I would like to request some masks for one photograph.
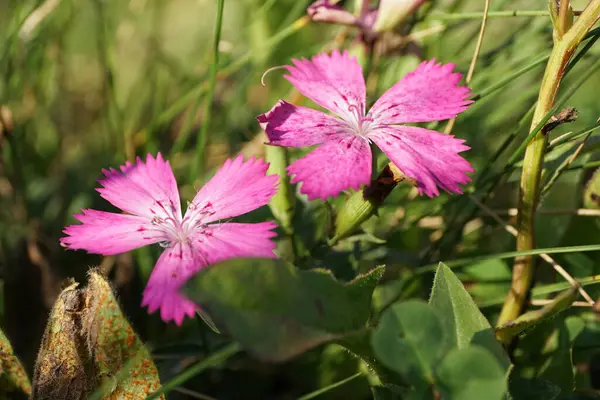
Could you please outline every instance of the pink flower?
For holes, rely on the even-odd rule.
[[[135,164],[127,163],[118,170],[102,170],[106,178],[99,180],[103,188],[97,189],[102,197],[129,214],[121,214],[87,209],[75,217],[83,224],[67,226],[64,231],[67,236],[61,239],[61,243],[69,249],[77,250],[82,249],[94,254],[113,255],[154,243],[160,243],[165,249],[157,262],[144,291],[142,305],[148,306],[151,313],[160,308],[161,316],[164,321],[174,320],[179,326],[186,315],[193,317],[197,306],[178,291],[188,279],[201,269],[211,264],[236,257],[258,257],[273,258],[276,244],[270,239],[277,235],[272,230],[277,227],[273,222],[253,223],[237,223],[222,221],[249,212],[267,204],[276,191],[277,175],[266,176],[268,165],[261,160],[250,159],[244,163],[242,156],[226,161],[211,180],[203,186],[189,205],[183,218],[177,185],[169,163],[164,161],[160,153],[155,160],[149,153],[145,163],[138,157]]]
[[[334,113],[337,117],[305,107],[296,106],[281,100],[268,112],[256,117],[273,145],[288,147],[320,146],[288,167],[288,172],[294,176],[292,183],[302,182],[301,192],[308,195],[309,200],[336,196],[348,187],[358,190],[360,186],[369,182],[372,169],[370,143],[374,142],[404,174],[416,180],[419,193],[431,197],[439,195],[438,187],[448,192],[462,193],[459,185],[471,182],[466,172],[475,172],[470,164],[457,153],[470,149],[459,139],[431,130],[402,124],[450,119],[466,109],[471,102],[467,100],[469,88],[457,86],[462,74],[453,73],[454,64],[437,64],[434,60],[424,62],[381,96],[366,113],[366,91],[361,66],[345,52],[334,51],[331,55],[320,54],[309,60],[293,60],[294,66],[285,66],[290,74],[285,76],[299,91],[319,105]]]

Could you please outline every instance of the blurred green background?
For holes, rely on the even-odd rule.
[[[88,266],[98,265],[111,277],[123,307],[135,328],[151,348],[164,382],[227,340],[208,329],[200,319],[187,320],[181,329],[140,308],[141,292],[161,249],[157,246],[114,257],[103,257],[62,250],[58,241],[64,226],[75,222],[71,214],[87,207],[115,211],[94,192],[102,168],[115,167],[137,156],[160,151],[171,163],[186,202],[228,157],[238,154],[264,156],[264,139],[255,118],[281,99],[295,96],[279,70],[269,74],[261,86],[261,76],[269,68],[334,47],[350,49],[355,55],[362,52],[355,29],[302,21],[309,0],[226,0],[221,40],[219,70],[206,147],[202,151],[198,174],[191,175],[202,120],[216,14],[215,0],[45,0],[0,0],[0,147],[0,323],[30,371],[49,310],[66,276],[85,282]],[[376,291],[375,308],[395,298],[428,297],[432,275],[424,273],[413,279],[417,267],[435,262],[514,250],[514,239],[470,201],[468,196],[419,197],[408,183],[399,184],[377,215],[364,224],[362,232],[330,249],[325,243],[334,217],[346,195],[325,204],[297,196],[295,264],[301,268],[327,267],[342,281],[382,263],[388,266],[384,284]],[[536,100],[544,65],[544,61],[477,102],[458,118],[453,134],[466,140],[473,149],[463,154],[479,173],[487,168],[499,178],[486,204],[507,221],[514,221],[508,210],[517,206],[519,169],[502,174],[507,158],[527,134],[530,117],[519,123]],[[264,364],[242,354],[184,384],[186,391],[171,392],[172,399],[199,398],[236,399],[292,399],[356,373],[359,362],[338,346],[328,344],[282,365]],[[415,39],[394,44],[391,35],[376,53],[368,83],[370,103],[425,58],[455,63],[463,74],[469,67],[481,19],[447,15],[483,11],[482,0],[430,1],[394,35]],[[553,33],[548,16],[491,18],[471,86],[477,94],[549,53]],[[578,168],[563,173],[542,202],[538,228],[538,247],[549,247],[599,243],[598,217],[577,216],[570,212],[544,214],[543,210],[573,210],[583,207],[585,185],[594,169]],[[509,286],[511,260],[488,260],[473,263],[457,272],[492,322]],[[599,326],[593,312],[570,311],[586,320],[586,328],[574,350],[580,385],[587,391],[599,388]],[[593,126],[600,115],[599,74],[592,74],[565,104],[578,110],[578,120],[552,131],[552,137]],[[600,254],[591,252],[555,257],[577,278],[600,275]],[[323,398],[368,398],[372,395],[363,376],[327,394]],[[495,0],[490,10],[545,10],[546,1]],[[563,90],[573,84],[600,56],[594,45],[563,82]],[[591,135],[575,164],[598,161],[598,136]],[[565,145],[548,155],[547,174],[552,174],[558,163],[574,152],[575,145]],[[539,269],[538,286],[562,281],[547,265]],[[255,221],[274,218],[266,207],[243,218]],[[493,164],[489,160],[511,134],[518,135]],[[470,185],[469,193],[482,196],[490,185]],[[600,292],[592,285],[588,290],[595,299]],[[573,7],[580,10],[587,1],[575,1]],[[290,151],[292,159],[309,150]],[[428,126],[443,131],[444,122]],[[379,153],[378,167],[388,161]]]

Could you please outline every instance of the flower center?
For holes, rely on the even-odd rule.
[[[173,243],[186,243],[190,241],[190,238],[195,231],[208,225],[203,222],[204,217],[214,214],[215,212],[211,203],[207,202],[201,205],[192,202],[188,204],[188,208],[183,219],[178,215],[175,206],[172,204],[165,205],[165,201],[156,201],[156,203],[162,211],[161,216],[155,215],[151,221],[156,228],[164,233],[168,240],[160,243],[162,247],[167,247]]]
[[[347,123],[351,133],[358,136],[365,136],[369,133],[373,119],[369,117],[365,116],[364,110],[360,107],[352,104],[347,107],[349,112],[348,119],[344,120]]]

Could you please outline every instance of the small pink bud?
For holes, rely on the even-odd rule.
[[[332,4],[327,0],[319,0],[308,6],[307,13],[311,19],[316,22],[321,22],[348,25],[355,25],[358,19],[351,13],[339,6]]]

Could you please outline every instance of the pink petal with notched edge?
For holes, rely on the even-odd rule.
[[[202,220],[204,224],[219,220],[241,215],[267,204],[277,190],[278,175],[265,175],[269,164],[260,159],[251,158],[244,163],[242,154],[233,160],[228,159],[212,178],[202,187],[193,200],[193,206],[186,213],[186,218],[190,217],[192,221]]]
[[[274,258],[275,256],[273,252],[277,246],[271,239],[277,235],[273,230],[278,226],[272,222],[263,222],[261,223],[237,223],[211,224],[201,230],[193,237],[194,245],[198,247],[206,257],[209,264],[214,264],[226,260],[234,258]]]
[[[368,115],[380,124],[392,124],[425,122],[443,120],[453,118],[468,107],[473,102],[465,99],[470,95],[470,88],[456,86],[463,76],[459,73],[453,73],[454,64],[446,64],[436,63],[434,59],[421,63],[414,71],[409,73],[400,81],[381,96],[372,107]]]
[[[354,114],[349,109],[350,105],[356,107],[364,113],[366,97],[366,89],[361,67],[355,57],[350,57],[347,51],[341,54],[335,49],[330,55],[324,53],[314,56],[310,61],[306,59],[292,60],[295,66],[287,66],[289,74],[284,77],[291,83],[304,95],[323,107],[347,119],[351,119]]]
[[[459,184],[465,184],[471,181],[470,177],[465,173],[475,171],[467,160],[457,154],[470,148],[464,145],[464,140],[457,139],[452,136],[418,127],[406,126],[387,126],[369,134],[368,138],[374,141],[396,166],[400,168],[405,175],[415,179],[420,194],[424,193],[430,197],[439,195],[438,187],[448,192],[462,193]]]
[[[148,306],[150,314],[160,308],[161,317],[165,322],[174,321],[180,326],[186,315],[193,317],[197,306],[179,291],[188,279],[200,270],[212,264],[232,258],[253,257],[273,258],[276,245],[271,239],[277,235],[272,230],[276,228],[276,224],[268,222],[253,224],[229,223],[210,225],[196,232],[189,243],[175,244],[165,250],[155,266],[144,292],[142,306]]]
[[[63,232],[68,236],[61,238],[61,244],[72,250],[85,250],[91,253],[106,255],[112,255],[126,252],[141,247],[169,239],[165,233],[157,229],[144,217],[106,212],[89,209],[83,209],[82,214],[74,215],[83,224],[67,226]]]
[[[103,198],[124,211],[151,219],[155,216],[163,218],[176,217],[181,219],[181,205],[176,181],[168,161],[164,161],[159,152],[155,160],[152,155],[148,153],[145,164],[138,156],[135,165],[129,162],[120,167],[120,171],[113,169],[103,171],[106,177],[98,181],[104,187],[96,189]]]
[[[155,266],[143,293],[142,306],[148,306],[149,314],[159,309],[161,317],[165,322],[173,321],[180,326],[186,316],[193,317],[197,306],[190,300],[178,292],[187,280],[207,264],[205,256],[198,247],[188,243],[174,243],[162,253]]]
[[[362,184],[370,183],[371,171],[371,151],[365,138],[358,136],[345,136],[340,138],[336,138],[326,142],[304,157],[296,161],[287,168],[290,175],[295,175],[291,181],[293,183],[302,182],[300,192],[308,195],[309,200],[320,198],[324,200],[329,196],[335,197],[342,191],[349,188],[358,190]]]
[[[271,109],[271,110],[257,117],[262,129],[264,129],[270,141],[268,144],[287,147],[302,147],[315,145],[323,142],[332,136],[341,135],[348,135],[348,126],[342,121],[337,118],[309,108],[296,106],[281,100]]]

